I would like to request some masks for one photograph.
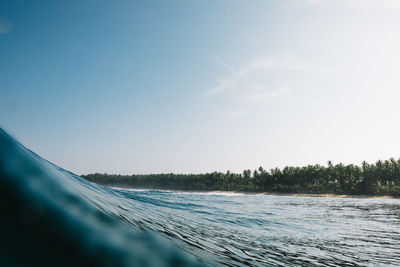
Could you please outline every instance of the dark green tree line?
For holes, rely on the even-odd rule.
[[[228,171],[226,173],[218,172],[199,174],[175,174],[171,173],[163,174],[130,175],[94,174],[82,175],[86,179],[102,185],[135,188],[147,188],[177,190],[211,191],[215,190],[230,191],[298,193],[323,193],[346,194],[387,195],[400,196],[400,160],[391,159],[370,164],[364,161],[360,166],[351,164],[347,165],[340,163],[334,165],[330,160],[326,166],[318,165],[310,165],[302,167],[284,167],[283,169],[275,168],[268,171],[260,167],[255,171],[246,170],[239,174]]]

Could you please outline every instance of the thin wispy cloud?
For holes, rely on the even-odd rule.
[[[239,76],[243,76],[250,73],[260,70],[274,67],[278,67],[277,61],[276,63],[275,61],[270,58],[257,58],[241,68],[238,74]]]
[[[231,71],[231,75],[228,77],[219,78],[217,86],[207,91],[205,95],[210,96],[215,95],[230,87],[235,86],[237,81],[241,78],[251,73],[255,72],[259,70],[273,67],[274,64],[272,60],[268,58],[258,58],[241,67],[237,72],[230,66],[223,63],[223,61],[218,61],[224,66],[229,68],[227,69]]]
[[[213,114],[217,117],[218,117],[229,120],[233,120],[244,115],[248,113],[248,111],[246,110],[236,110],[238,111],[233,111],[223,112],[215,114]]]
[[[271,73],[278,75],[295,75],[318,74],[327,74],[336,70],[326,68],[321,65],[304,63],[298,60],[286,53],[281,53],[281,54],[274,56],[256,58],[243,65],[238,71],[234,71],[234,68],[226,64],[222,61],[218,61],[230,71],[230,75],[219,78],[215,87],[206,91],[206,96],[213,96],[228,91],[242,92],[247,91],[271,90],[272,88],[269,86],[271,82]]]
[[[12,29],[12,25],[10,21],[6,18],[2,17],[0,17],[0,34],[4,34],[9,33]]]
[[[228,64],[220,58],[218,57],[216,58],[218,62],[224,66],[230,73],[234,73],[235,72],[233,68]]]
[[[285,96],[291,93],[291,89],[288,87],[284,87],[277,89],[262,93],[251,93],[243,95],[242,100],[246,103],[252,103],[265,102],[274,98]]]
[[[207,96],[211,96],[215,95],[219,93],[229,86],[229,84],[233,82],[231,79],[228,80],[224,78],[220,78],[222,79],[218,80],[218,85],[215,87],[209,90],[204,94]]]
[[[287,76],[304,75],[311,75],[328,74],[338,72],[340,71],[338,69],[330,68],[325,68],[322,66],[308,66],[310,67],[299,69],[294,69],[288,70],[283,74]]]
[[[320,64],[315,64],[302,61],[286,52],[282,52],[271,56],[254,58],[241,66],[236,68],[227,64],[222,60],[217,60],[221,65],[229,71],[229,74],[219,78],[215,87],[210,89],[205,92],[205,96],[223,100],[224,103],[232,103],[222,108],[234,110],[234,111],[220,113],[216,116],[223,118],[230,119],[245,115],[247,113],[263,103],[270,101],[282,101],[295,92],[298,82],[303,76],[322,75],[329,74],[337,70],[327,68]],[[242,110],[238,111],[233,107],[238,106],[243,107],[246,112]]]

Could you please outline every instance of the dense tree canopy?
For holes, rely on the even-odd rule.
[[[244,170],[242,174],[232,173],[228,170],[226,173],[216,172],[201,174],[173,174],[121,175],[102,174],[98,173],[82,176],[89,180],[103,185],[133,188],[146,188],[180,190],[193,190],[200,191],[209,190],[261,192],[306,193],[364,194],[371,195],[387,195],[400,196],[400,160],[391,159],[383,161],[378,161],[374,164],[363,162],[361,167],[356,165],[333,164],[329,161],[327,166],[315,165],[310,165],[303,167],[284,167],[283,169],[275,168],[268,171],[260,167],[256,171]]]

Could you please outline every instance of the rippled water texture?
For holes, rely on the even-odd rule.
[[[256,265],[287,265],[291,264],[312,265],[388,265],[400,265],[400,200],[295,197],[208,193],[190,193],[147,191],[132,191],[120,190],[119,194],[130,200],[132,208],[140,206],[140,215],[132,216],[124,215],[140,222],[145,222],[146,227],[165,233],[173,239],[183,240],[192,246],[211,252],[219,263],[235,265],[245,264]],[[130,213],[130,208],[125,212]]]
[[[33,262],[40,262],[43,258],[36,259],[27,252],[33,245],[40,252],[40,246],[51,247],[45,242],[51,242],[54,235],[70,245],[61,248],[67,253],[58,252],[54,260],[74,254],[79,261],[111,266],[126,265],[215,265],[219,264],[233,266],[247,265],[262,266],[314,265],[333,266],[373,266],[400,265],[400,200],[376,199],[298,197],[225,193],[195,193],[148,190],[131,190],[102,187],[89,182],[46,161],[19,145],[2,132],[1,146],[2,156],[0,165],[2,172],[1,185],[10,192],[3,201],[18,203],[9,207],[7,219],[1,222],[2,235],[13,235],[17,238],[23,238],[17,232],[22,229],[25,239],[38,237],[32,232],[36,222],[49,225],[52,235],[39,240],[31,241],[21,249],[15,239],[8,240],[15,245],[10,247],[2,239],[0,260],[13,263],[19,261],[17,257],[27,254]]]

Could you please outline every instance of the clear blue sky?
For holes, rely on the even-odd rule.
[[[400,0],[329,0],[221,1],[110,1],[90,0],[68,1],[42,1],[2,0],[0,4],[0,125],[41,156],[63,167],[79,174],[95,172],[121,173],[196,172],[254,169],[261,165],[266,168],[289,165],[324,164],[328,161],[359,164],[363,160],[372,161],[400,156]]]

